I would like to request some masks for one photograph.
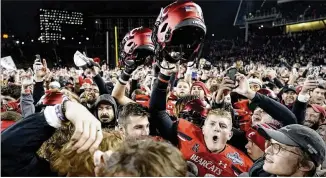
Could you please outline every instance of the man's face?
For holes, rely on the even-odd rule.
[[[295,102],[295,100],[297,96],[297,94],[293,91],[286,91],[288,92],[284,92],[282,95],[282,100],[284,101],[285,105],[289,105]]]
[[[248,142],[245,146],[245,147],[247,150],[248,155],[249,155],[252,160],[256,160],[264,155],[264,151],[259,148],[256,144],[249,139],[248,138]]]
[[[252,84],[248,84],[250,85],[250,89],[256,92],[261,89],[260,85],[254,83],[250,83]]]
[[[321,136],[325,143],[326,141],[326,125],[322,125],[318,127],[320,128],[317,129],[317,133]]]
[[[85,94],[84,95],[86,99],[87,103],[92,104],[94,103],[96,99],[96,95],[95,90],[94,90],[92,85],[88,84],[84,84],[84,88],[85,92],[84,90]]]
[[[193,86],[191,92],[192,95],[195,95],[198,96],[202,101],[205,97],[205,93],[203,89],[199,86]]]
[[[317,124],[319,124],[320,113],[315,112],[312,107],[308,107],[306,110],[305,120],[304,121],[303,125],[304,125],[311,128],[313,126]]]
[[[263,168],[263,170],[271,174],[279,176],[290,176],[297,172],[299,168],[299,165],[300,157],[302,157],[301,153],[299,148],[295,147],[288,146],[280,143],[274,140],[271,140],[271,144],[270,146],[266,148],[265,153],[266,154],[264,163]]]
[[[114,118],[114,111],[111,105],[107,104],[100,104],[98,108],[98,117],[101,123],[107,123],[111,122]]]
[[[202,129],[203,130],[204,138],[206,145],[207,148],[212,152],[218,152],[222,150],[223,150],[226,145],[226,142],[231,139],[232,135],[232,124],[230,119],[228,118],[219,117],[211,114],[207,118]]]
[[[311,99],[310,99],[312,104],[314,104],[323,105],[325,101],[325,96],[326,90],[320,88],[316,88],[312,91],[314,92],[311,92]]]
[[[252,121],[252,126],[254,126],[258,124],[269,123],[273,122],[273,118],[260,108],[256,108],[254,111],[254,112],[251,119]]]
[[[176,89],[176,94],[178,97],[182,97],[188,95],[190,93],[190,89],[189,84],[188,84],[185,82],[178,82]]]
[[[149,124],[148,117],[146,116],[129,116],[129,120],[124,129],[124,134],[128,137],[135,137],[148,136],[149,134]]]
[[[97,86],[93,85],[92,86],[93,91],[95,94],[96,99],[98,96],[99,98],[99,90]]]

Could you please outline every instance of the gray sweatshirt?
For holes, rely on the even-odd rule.
[[[29,116],[30,115],[35,113],[35,107],[33,103],[34,103],[33,96],[32,94],[21,94],[20,105],[22,113],[22,118],[25,118]]]

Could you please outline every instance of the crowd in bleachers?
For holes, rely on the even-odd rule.
[[[255,62],[264,62],[266,65],[271,66],[279,64],[279,59],[284,57],[289,64],[298,63],[305,66],[308,62],[312,62],[316,65],[322,65],[326,63],[326,39],[326,30],[321,30],[319,31],[311,31],[280,35],[276,36],[263,36],[253,35],[249,37],[249,42],[245,43],[244,40],[235,40],[207,41],[205,45],[204,56],[213,63],[216,61],[220,63],[228,62],[226,63],[234,62],[239,59],[243,60],[246,64],[250,61]]]

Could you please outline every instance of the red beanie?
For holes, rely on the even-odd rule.
[[[206,86],[205,83],[204,83],[200,81],[197,81],[193,83],[191,89],[192,92],[192,88],[195,86],[198,86],[202,88],[205,94],[206,97],[209,93],[209,91]]]
[[[309,104],[308,107],[311,106],[309,107],[313,107],[312,108],[315,112],[320,113],[323,117],[322,118],[322,122],[324,122],[326,117],[326,113],[325,109],[321,106],[316,104]]]
[[[100,62],[100,58],[96,57],[92,60],[95,60],[93,61],[99,64]]]
[[[265,138],[258,133],[257,130],[256,130],[252,128],[250,128],[246,133],[246,135],[247,139],[252,141],[254,143],[263,151],[265,151]]]
[[[84,81],[84,83],[93,84],[93,83],[92,79],[88,78],[85,78]]]

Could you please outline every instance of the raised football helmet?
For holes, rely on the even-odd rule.
[[[156,60],[161,61],[164,59],[171,63],[175,63],[181,60],[181,63],[185,63],[197,60],[200,52],[203,46],[204,38],[206,34],[206,26],[204,20],[203,14],[200,6],[193,2],[189,1],[177,1],[162,9],[155,23],[153,30],[152,40],[155,46],[155,54]]]
[[[152,30],[148,28],[140,27],[139,27],[132,30],[126,34],[122,41],[120,45],[120,59],[126,67],[135,68],[139,66],[139,65],[146,64],[150,63],[153,57],[154,51],[154,45],[152,41],[151,34],[152,36]]]

